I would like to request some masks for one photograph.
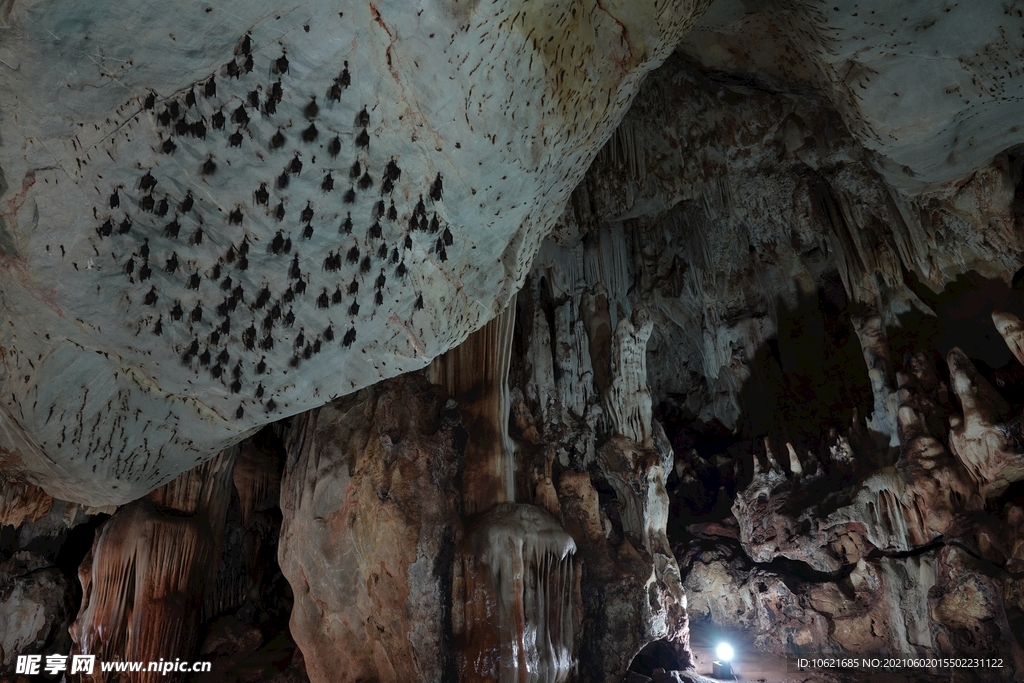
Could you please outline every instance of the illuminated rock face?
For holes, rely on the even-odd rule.
[[[782,95],[767,80],[704,71],[685,60],[671,60],[647,82],[607,154],[601,155],[576,193],[559,236],[562,246],[544,244],[534,270],[545,309],[530,340],[538,344],[552,331],[551,355],[556,387],[526,386],[527,399],[541,404],[545,419],[539,431],[560,434],[559,457],[579,457],[574,424],[601,424],[580,410],[559,410],[562,396],[588,394],[559,387],[586,374],[563,314],[605,296],[618,316],[648,310],[654,325],[647,348],[646,377],[656,410],[675,451],[669,530],[694,621],[747,629],[759,648],[779,653],[914,654],[1012,652],[1012,667],[985,675],[999,681],[1021,676],[1020,518],[1022,377],[1020,332],[1024,291],[1018,255],[1022,242],[1022,159],[1012,147],[964,181],[912,194],[901,189],[823,97],[792,90]],[[591,346],[616,325],[592,315],[586,329]],[[580,303],[565,294],[565,282],[584,283]],[[585,526],[566,525],[582,548]],[[603,258],[608,243],[617,243],[616,259]],[[628,506],[619,519],[625,531],[633,516]],[[584,570],[597,564],[583,554]]]
[[[595,2],[507,3],[434,2],[417,9],[405,3],[316,4],[285,10],[257,1],[231,11],[185,3],[141,3],[126,12],[110,7],[72,7],[60,2],[20,4],[5,13],[0,105],[6,113],[0,148],[0,246],[3,256],[1,442],[6,470],[21,471],[61,498],[97,504],[122,503],[144,494],[265,423],[312,408],[386,377],[421,367],[492,317],[517,289],[541,240],[587,166],[625,111],[644,73],[661,61],[704,4],[696,0],[607,6]]]

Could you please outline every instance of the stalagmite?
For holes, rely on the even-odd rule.
[[[790,471],[794,477],[799,477],[804,473],[798,456],[792,444],[788,442],[786,444],[789,455]]]
[[[781,466],[775,457],[771,447],[769,439],[766,436],[763,441],[766,457],[770,466],[770,472],[776,474],[780,474],[782,470]]]
[[[980,374],[967,356],[958,348],[953,348],[947,356],[951,382],[962,407],[962,420],[951,420],[949,439],[950,449],[970,474],[984,497],[998,495],[1011,483],[1024,479],[1024,453],[1016,445],[1019,423],[1007,424],[1010,412],[1008,404]]]

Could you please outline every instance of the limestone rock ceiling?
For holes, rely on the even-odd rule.
[[[941,2],[893,3],[880,0],[840,0],[825,2],[774,0],[756,3],[739,0],[719,0],[682,41],[679,49],[709,69],[745,75],[780,90],[814,89],[830,99],[852,134],[868,149],[875,152],[889,182],[913,192],[958,179],[989,162],[994,155],[1024,141],[1019,115],[1024,97],[1024,73],[1017,58],[1024,47],[1024,3],[990,3]]]
[[[493,316],[517,289],[541,239],[630,101],[644,73],[659,63],[705,4],[697,0],[621,5],[568,1],[524,4],[454,2],[309,4],[285,10],[263,1],[224,8],[183,2],[141,2],[129,8],[56,2],[9,3],[0,17],[0,112],[0,226],[2,331],[0,335],[0,454],[5,472],[20,472],[60,498],[100,505],[131,501],[261,426],[381,380],[422,366]]]

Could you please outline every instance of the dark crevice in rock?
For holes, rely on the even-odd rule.
[[[925,554],[939,550],[949,543],[940,537],[927,544],[910,549],[906,551],[888,551],[876,548],[870,551],[865,558],[869,559],[878,559],[883,557],[893,559],[903,559],[920,556]]]
[[[722,537],[714,540],[701,539],[691,544],[689,548],[682,552],[677,548],[676,553],[684,579],[696,562],[704,562],[700,557],[701,552],[694,552],[695,547],[703,551],[725,551],[726,555],[716,558],[731,562],[738,562],[746,573],[756,569],[775,575],[787,582],[793,581],[797,583],[835,583],[847,578],[857,565],[847,564],[832,572],[818,571],[805,562],[780,556],[768,562],[756,562],[749,557],[737,540]]]
[[[707,87],[733,86],[748,91],[754,91],[768,95],[791,95],[814,100],[821,100],[821,93],[812,88],[795,83],[785,82],[754,73],[732,72],[706,68],[690,56],[682,52],[678,52],[672,57],[681,63],[687,65],[694,73],[699,74],[701,85]]]
[[[652,676],[658,668],[666,671],[679,670],[685,668],[685,664],[680,659],[677,645],[663,639],[649,643],[635,656],[629,667],[629,671],[638,673],[647,676]]]
[[[438,553],[435,557],[432,571],[440,592],[440,603],[442,614],[442,642],[444,646],[441,656],[442,660],[441,664],[442,674],[441,683],[458,683],[458,663],[456,655],[456,639],[452,626],[452,617],[453,597],[452,592],[454,569],[454,564],[456,560],[456,540],[454,530],[449,526],[444,530]]]

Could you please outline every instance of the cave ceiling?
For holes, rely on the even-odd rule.
[[[6,472],[20,472],[62,498],[104,506],[134,499],[271,421],[304,411],[390,376],[420,368],[495,315],[517,290],[541,241],[574,187],[627,108],[645,73],[662,61],[705,4],[683,0],[669,3],[426,3],[314,3],[288,9],[260,1],[225,9],[211,4],[144,2],[130,7],[39,2],[3,4],[0,148],[3,350],[0,446]]]
[[[968,269],[1006,278],[1017,249],[1011,212],[1015,172],[992,162],[1019,142],[1021,11],[1010,5],[772,2],[703,3],[357,3],[286,8],[258,2],[232,7],[170,2],[115,6],[15,1],[0,7],[0,249],[2,253],[0,446],[4,470],[67,500],[105,506],[132,500],[267,424],[424,365],[496,315],[519,289],[547,235],[570,247],[596,224],[632,220],[630,230],[664,231],[664,221],[690,225],[694,201],[704,205],[701,243],[669,247],[712,271],[773,243],[789,242],[763,278],[718,279],[712,324],[654,289],[632,295],[653,297],[662,356],[650,373],[676,382],[662,363],[699,361],[704,378],[721,376],[729,333],[752,348],[777,330],[770,299],[778,294],[794,306],[800,281],[812,292],[833,270],[850,300],[924,308],[911,292],[888,296],[907,270],[936,291]],[[733,424],[739,411],[732,389],[710,389],[705,414]],[[759,332],[716,325],[721,318],[735,322],[758,290],[766,292]],[[919,206],[941,200],[955,250],[935,239],[936,224],[921,226]],[[667,349],[666,320],[688,330],[688,360]],[[822,238],[817,218],[831,206],[844,215],[844,228]],[[779,150],[794,179],[764,179]],[[607,150],[620,159],[585,172],[625,116]],[[813,185],[812,200],[778,201],[802,182]],[[839,244],[819,262],[800,257],[830,239]],[[646,85],[631,114],[626,114],[650,70],[671,61]],[[589,214],[580,219],[579,197],[587,192]]]

